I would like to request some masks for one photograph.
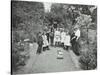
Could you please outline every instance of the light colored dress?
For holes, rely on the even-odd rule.
[[[54,44],[56,42],[60,42],[61,38],[60,37],[60,31],[55,31],[54,36]]]
[[[64,45],[69,46],[71,46],[70,41],[70,35],[66,35],[65,38]]]
[[[42,35],[43,41],[43,47],[45,47],[49,45],[49,44],[47,40],[47,36],[46,35]]]
[[[63,32],[61,34],[61,43],[64,43],[66,34],[67,33]]]

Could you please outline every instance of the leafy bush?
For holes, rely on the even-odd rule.
[[[12,19],[12,48],[11,52],[12,56],[12,71],[16,71],[20,66],[24,66],[26,62],[26,61],[29,57],[29,43],[37,42],[36,41],[36,36],[35,32],[39,30],[41,30],[39,29],[43,27],[38,27],[42,24],[43,20],[43,4],[38,2],[30,2],[16,1],[12,1],[11,5],[12,7],[11,6],[12,12],[12,17],[11,15]],[[29,41],[24,41],[24,40],[28,40]]]
[[[97,65],[97,58],[94,52],[92,51],[94,50],[86,50],[88,51],[83,51],[81,54],[79,61],[81,64],[82,65],[80,65],[82,69],[87,70],[96,69]]]
[[[11,60],[12,64],[12,72],[17,71],[19,68],[19,66],[24,66],[26,61],[29,57],[29,46],[28,42],[24,42],[24,38],[20,37],[18,33],[16,32],[12,32],[15,33],[11,36],[13,37],[12,42],[12,51],[11,49],[12,55],[12,62]]]

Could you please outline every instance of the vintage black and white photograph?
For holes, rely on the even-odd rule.
[[[79,71],[92,70],[96,70],[97,68],[97,6],[93,5],[70,4],[64,3],[46,2],[26,1],[15,0],[11,0],[11,74],[15,75],[18,74],[28,74],[43,73],[60,72]]]

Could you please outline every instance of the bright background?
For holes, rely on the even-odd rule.
[[[10,51],[11,49],[10,50],[11,35],[10,37],[11,33],[10,31],[11,25],[11,12],[10,7],[11,9],[10,2],[12,0],[0,0],[0,75],[10,75],[10,69],[11,65],[10,64],[11,58],[10,58],[11,56]],[[68,74],[73,75],[88,75],[86,74],[91,75],[98,75],[100,72],[100,50],[99,52],[100,48],[100,44],[99,46],[100,42],[100,37],[99,39],[100,35],[100,31],[99,33],[100,29],[100,25],[99,27],[100,21],[99,23],[100,17],[100,13],[99,15],[100,11],[100,0],[22,0],[25,1],[31,1],[46,2],[52,2],[61,3],[76,4],[81,4],[92,5],[96,5],[98,9],[97,8],[98,12],[98,31],[97,29],[98,35],[97,34],[98,38],[98,41],[97,39],[98,43],[98,66],[97,70],[83,71],[68,72],[52,73],[42,73],[41,75],[47,74],[45,75],[52,75],[50,74],[55,75],[62,75],[60,74],[64,75]]]

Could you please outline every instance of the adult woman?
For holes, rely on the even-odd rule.
[[[80,47],[78,40],[80,36],[80,32],[79,28],[75,28],[73,34],[71,36],[71,40],[72,48],[73,52],[77,55],[79,55],[79,51]]]
[[[37,43],[38,45],[37,54],[40,54],[42,50],[43,41],[42,34],[40,31],[37,36]]]

